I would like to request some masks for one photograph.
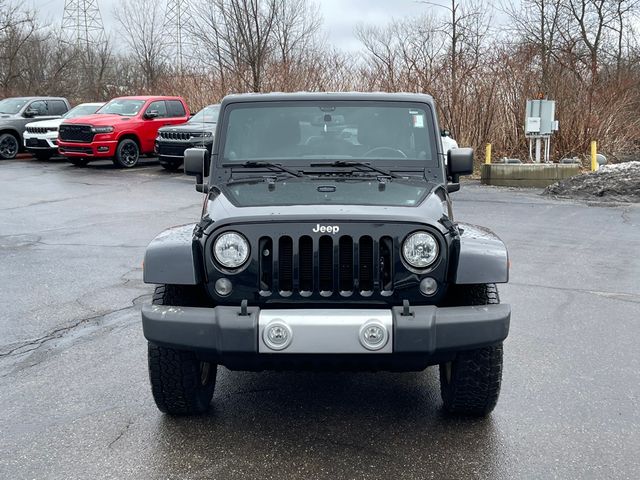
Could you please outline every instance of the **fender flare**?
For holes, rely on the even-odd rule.
[[[454,280],[454,284],[473,284],[504,283],[508,282],[509,274],[509,262],[508,253],[505,245],[498,236],[486,228],[469,224],[457,223],[461,230],[458,261]]]
[[[169,228],[157,235],[146,248],[143,267],[143,279],[144,283],[161,284],[188,285],[196,285],[200,283],[201,277],[198,267],[198,254],[193,239],[193,234],[196,223]]]

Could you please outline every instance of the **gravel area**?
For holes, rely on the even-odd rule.
[[[548,195],[565,198],[587,199],[616,202],[635,203],[640,203],[640,161],[632,161],[623,163],[603,166],[598,171],[575,176],[551,185],[543,191],[543,195]]]

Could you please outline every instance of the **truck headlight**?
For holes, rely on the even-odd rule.
[[[213,247],[215,259],[224,267],[233,269],[241,266],[246,262],[249,257],[250,249],[248,241],[240,234],[236,232],[225,232],[218,236],[214,243]]]
[[[114,127],[112,126],[103,126],[99,127],[92,127],[91,130],[94,133],[99,134],[106,133],[110,133],[114,131]]]
[[[403,242],[402,251],[403,256],[406,262],[413,267],[418,268],[425,268],[433,264],[438,257],[439,250],[438,243],[434,236],[427,232],[414,232],[407,237]]]

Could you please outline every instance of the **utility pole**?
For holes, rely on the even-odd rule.
[[[184,74],[184,69],[193,59],[193,45],[189,32],[192,20],[190,0],[168,0],[167,2],[164,27],[167,35],[167,45],[170,54],[176,58],[178,73],[180,75]]]

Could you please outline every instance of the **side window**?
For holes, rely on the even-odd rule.
[[[151,102],[146,110],[146,112],[152,111],[154,110],[158,112],[158,117],[156,118],[165,118],[168,116],[167,113],[167,108],[165,102],[166,101],[153,101],[155,102]]]
[[[186,116],[186,112],[184,106],[181,101],[175,100],[167,100],[168,108],[168,113],[169,117],[182,117]]]
[[[31,109],[36,110],[37,112],[36,116],[43,116],[48,114],[47,104],[46,102],[41,100],[42,101],[35,101],[30,104],[28,108]]]
[[[48,103],[49,110],[49,114],[52,115],[61,115],[67,112],[68,108],[65,102],[61,100],[50,100]]]

